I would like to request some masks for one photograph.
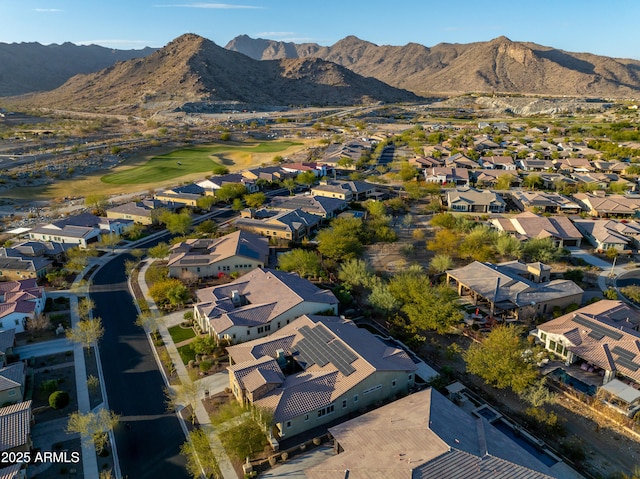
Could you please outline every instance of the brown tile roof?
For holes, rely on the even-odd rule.
[[[4,451],[25,445],[29,442],[29,437],[31,430],[31,400],[1,408],[0,409],[0,451]]]
[[[539,238],[548,236],[565,240],[570,239],[579,239],[583,236],[574,225],[569,218],[562,216],[546,217],[537,215],[531,212],[525,212],[509,218],[501,218],[498,224],[506,231],[517,231],[524,239]]]
[[[283,349],[286,355],[292,357],[305,371],[287,376],[281,386],[254,401],[255,405],[273,410],[275,422],[282,422],[328,405],[346,392],[377,371],[416,371],[416,366],[405,352],[397,348],[390,347],[367,331],[357,327],[353,322],[336,317],[304,315],[268,337],[229,347],[228,351],[235,364],[229,368],[230,373],[241,379],[245,371],[251,372],[258,364],[267,365],[271,368],[278,365],[274,358],[276,349]],[[308,362],[300,345],[307,337],[307,331],[316,329],[327,340],[323,348],[332,349],[332,343],[356,358],[348,364],[353,370],[346,371],[338,366],[332,357],[324,364]]]
[[[538,326],[538,330],[544,333],[562,335],[568,342],[564,345],[577,356],[605,370],[616,371],[640,383],[640,333],[630,328],[639,322],[639,313],[620,301],[602,300]],[[624,360],[625,355],[629,361]]]

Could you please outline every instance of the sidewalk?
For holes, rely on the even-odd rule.
[[[224,479],[238,479],[236,472],[219,438],[216,428],[212,425],[208,414],[200,400],[195,406],[195,414],[201,428],[207,435],[213,452],[218,461],[221,474]],[[182,319],[181,313],[174,313],[167,316],[165,321],[158,321],[158,330],[175,366],[178,377],[182,383],[188,383],[192,381],[187,371],[168,331],[168,327],[180,323]],[[205,389],[211,394],[223,391],[228,385],[228,377],[226,372],[213,375],[200,379],[203,387],[203,399]],[[145,274],[150,263],[145,261],[138,275],[138,282],[144,296],[152,312],[158,312],[157,307],[150,297],[145,279]]]

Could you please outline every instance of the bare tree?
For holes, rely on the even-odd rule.
[[[192,412],[191,416],[192,424],[195,424],[196,415],[195,412],[196,406],[202,395],[203,388],[200,382],[196,381],[184,380],[180,386],[172,387],[166,387],[164,390],[168,410],[173,411],[178,411],[181,406],[190,407]]]
[[[75,343],[77,343],[87,348],[90,355],[91,353],[90,348],[92,344],[99,341],[102,337],[104,333],[104,328],[102,324],[101,318],[97,317],[92,319],[79,321],[74,327],[67,331],[66,335],[69,340]]]
[[[107,443],[108,439],[107,433],[117,425],[121,417],[112,411],[105,409],[100,409],[96,412],[91,411],[86,413],[74,412],[69,415],[69,419],[66,430],[68,434],[78,433],[93,443],[98,454],[103,450]]]

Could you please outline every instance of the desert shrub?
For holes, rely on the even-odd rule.
[[[60,382],[56,379],[49,379],[51,380],[46,380],[41,383],[40,388],[43,394],[49,394],[49,395],[56,391],[59,383]]]
[[[212,361],[206,360],[204,360],[200,362],[199,367],[202,372],[206,372],[210,370],[211,369],[213,365]]]
[[[58,390],[53,392],[49,397],[49,405],[54,409],[61,409],[65,407],[69,404],[70,398],[68,392]]]

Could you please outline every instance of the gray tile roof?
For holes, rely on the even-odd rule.
[[[2,354],[8,349],[14,346],[15,340],[15,329],[10,329],[6,330],[0,330],[0,354]]]
[[[25,363],[21,361],[0,369],[0,391],[11,389],[18,387],[22,387],[25,379]]]
[[[344,451],[305,471],[308,479],[342,479],[348,470],[350,479],[430,479],[434,478],[477,479],[543,479],[557,476],[555,472],[491,425],[483,418],[475,418],[456,406],[435,390],[428,389],[396,401],[332,428],[330,432]]]
[[[0,408],[0,451],[4,451],[25,445],[29,442],[29,437],[31,430],[31,400],[9,406]]]

